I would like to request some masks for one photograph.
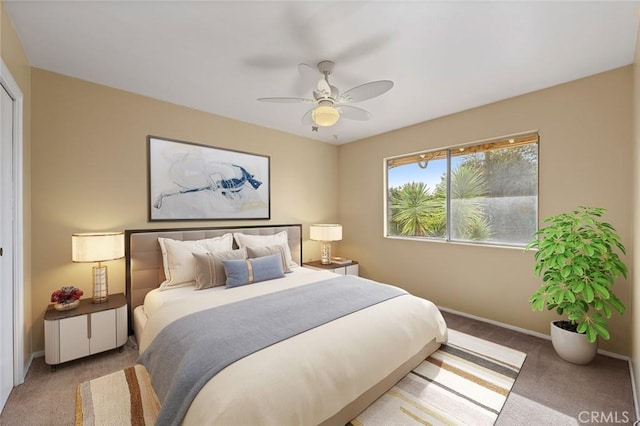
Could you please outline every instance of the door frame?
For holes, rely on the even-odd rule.
[[[12,241],[14,254],[12,267],[13,271],[13,340],[14,364],[13,369],[14,387],[24,382],[25,374],[24,356],[25,352],[24,341],[24,242],[23,193],[23,111],[24,101],[23,94],[4,61],[0,57],[0,83],[13,100],[13,156],[12,160],[13,188],[13,212]]]

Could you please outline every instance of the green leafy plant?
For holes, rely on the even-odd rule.
[[[607,340],[611,337],[608,330],[608,320],[614,310],[623,315],[626,309],[625,305],[616,297],[611,288],[620,275],[627,277],[627,267],[618,255],[618,251],[626,255],[626,250],[613,226],[599,219],[607,212],[604,208],[586,207],[581,206],[572,212],[549,217],[543,220],[545,226],[533,234],[535,238],[527,245],[526,250],[536,249],[534,272],[537,276],[542,276],[543,283],[529,300],[533,311],[543,311],[545,304],[548,310],[556,310],[559,315],[566,314],[571,326],[572,331],[585,334],[590,342],[595,342],[598,335]]]

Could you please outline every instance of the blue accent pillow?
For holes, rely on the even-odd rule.
[[[284,277],[281,256],[280,254],[242,260],[222,260],[227,278],[226,283],[226,287],[231,288],[266,280]]]

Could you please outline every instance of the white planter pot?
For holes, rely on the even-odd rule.
[[[565,330],[555,325],[553,320],[550,325],[552,345],[559,356],[563,359],[569,362],[582,365],[590,363],[595,357],[597,350],[597,342],[591,343],[588,341],[586,335]]]

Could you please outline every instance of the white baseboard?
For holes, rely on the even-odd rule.
[[[20,384],[24,383],[25,380],[30,367],[34,358],[33,354],[31,354],[26,361],[26,362],[23,367],[23,376],[21,379]]]
[[[34,359],[39,357],[43,357],[45,353],[43,352],[45,351],[40,351],[32,353],[31,354],[28,359],[26,364],[25,364],[23,381],[22,381],[24,384],[24,379],[26,379],[26,377]]]
[[[551,340],[550,335],[545,334],[507,324],[497,321],[469,314],[444,307],[438,306],[440,310],[461,316],[480,321],[501,327],[548,340]],[[597,353],[607,356],[618,359],[624,360],[630,362],[630,357],[599,349],[598,349]]]
[[[437,306],[440,310],[461,316],[472,319],[487,323],[515,331],[530,335],[548,340],[550,340],[550,336],[545,334],[522,328],[514,326],[508,324],[493,320],[482,317],[477,316],[463,312],[440,306]]]

